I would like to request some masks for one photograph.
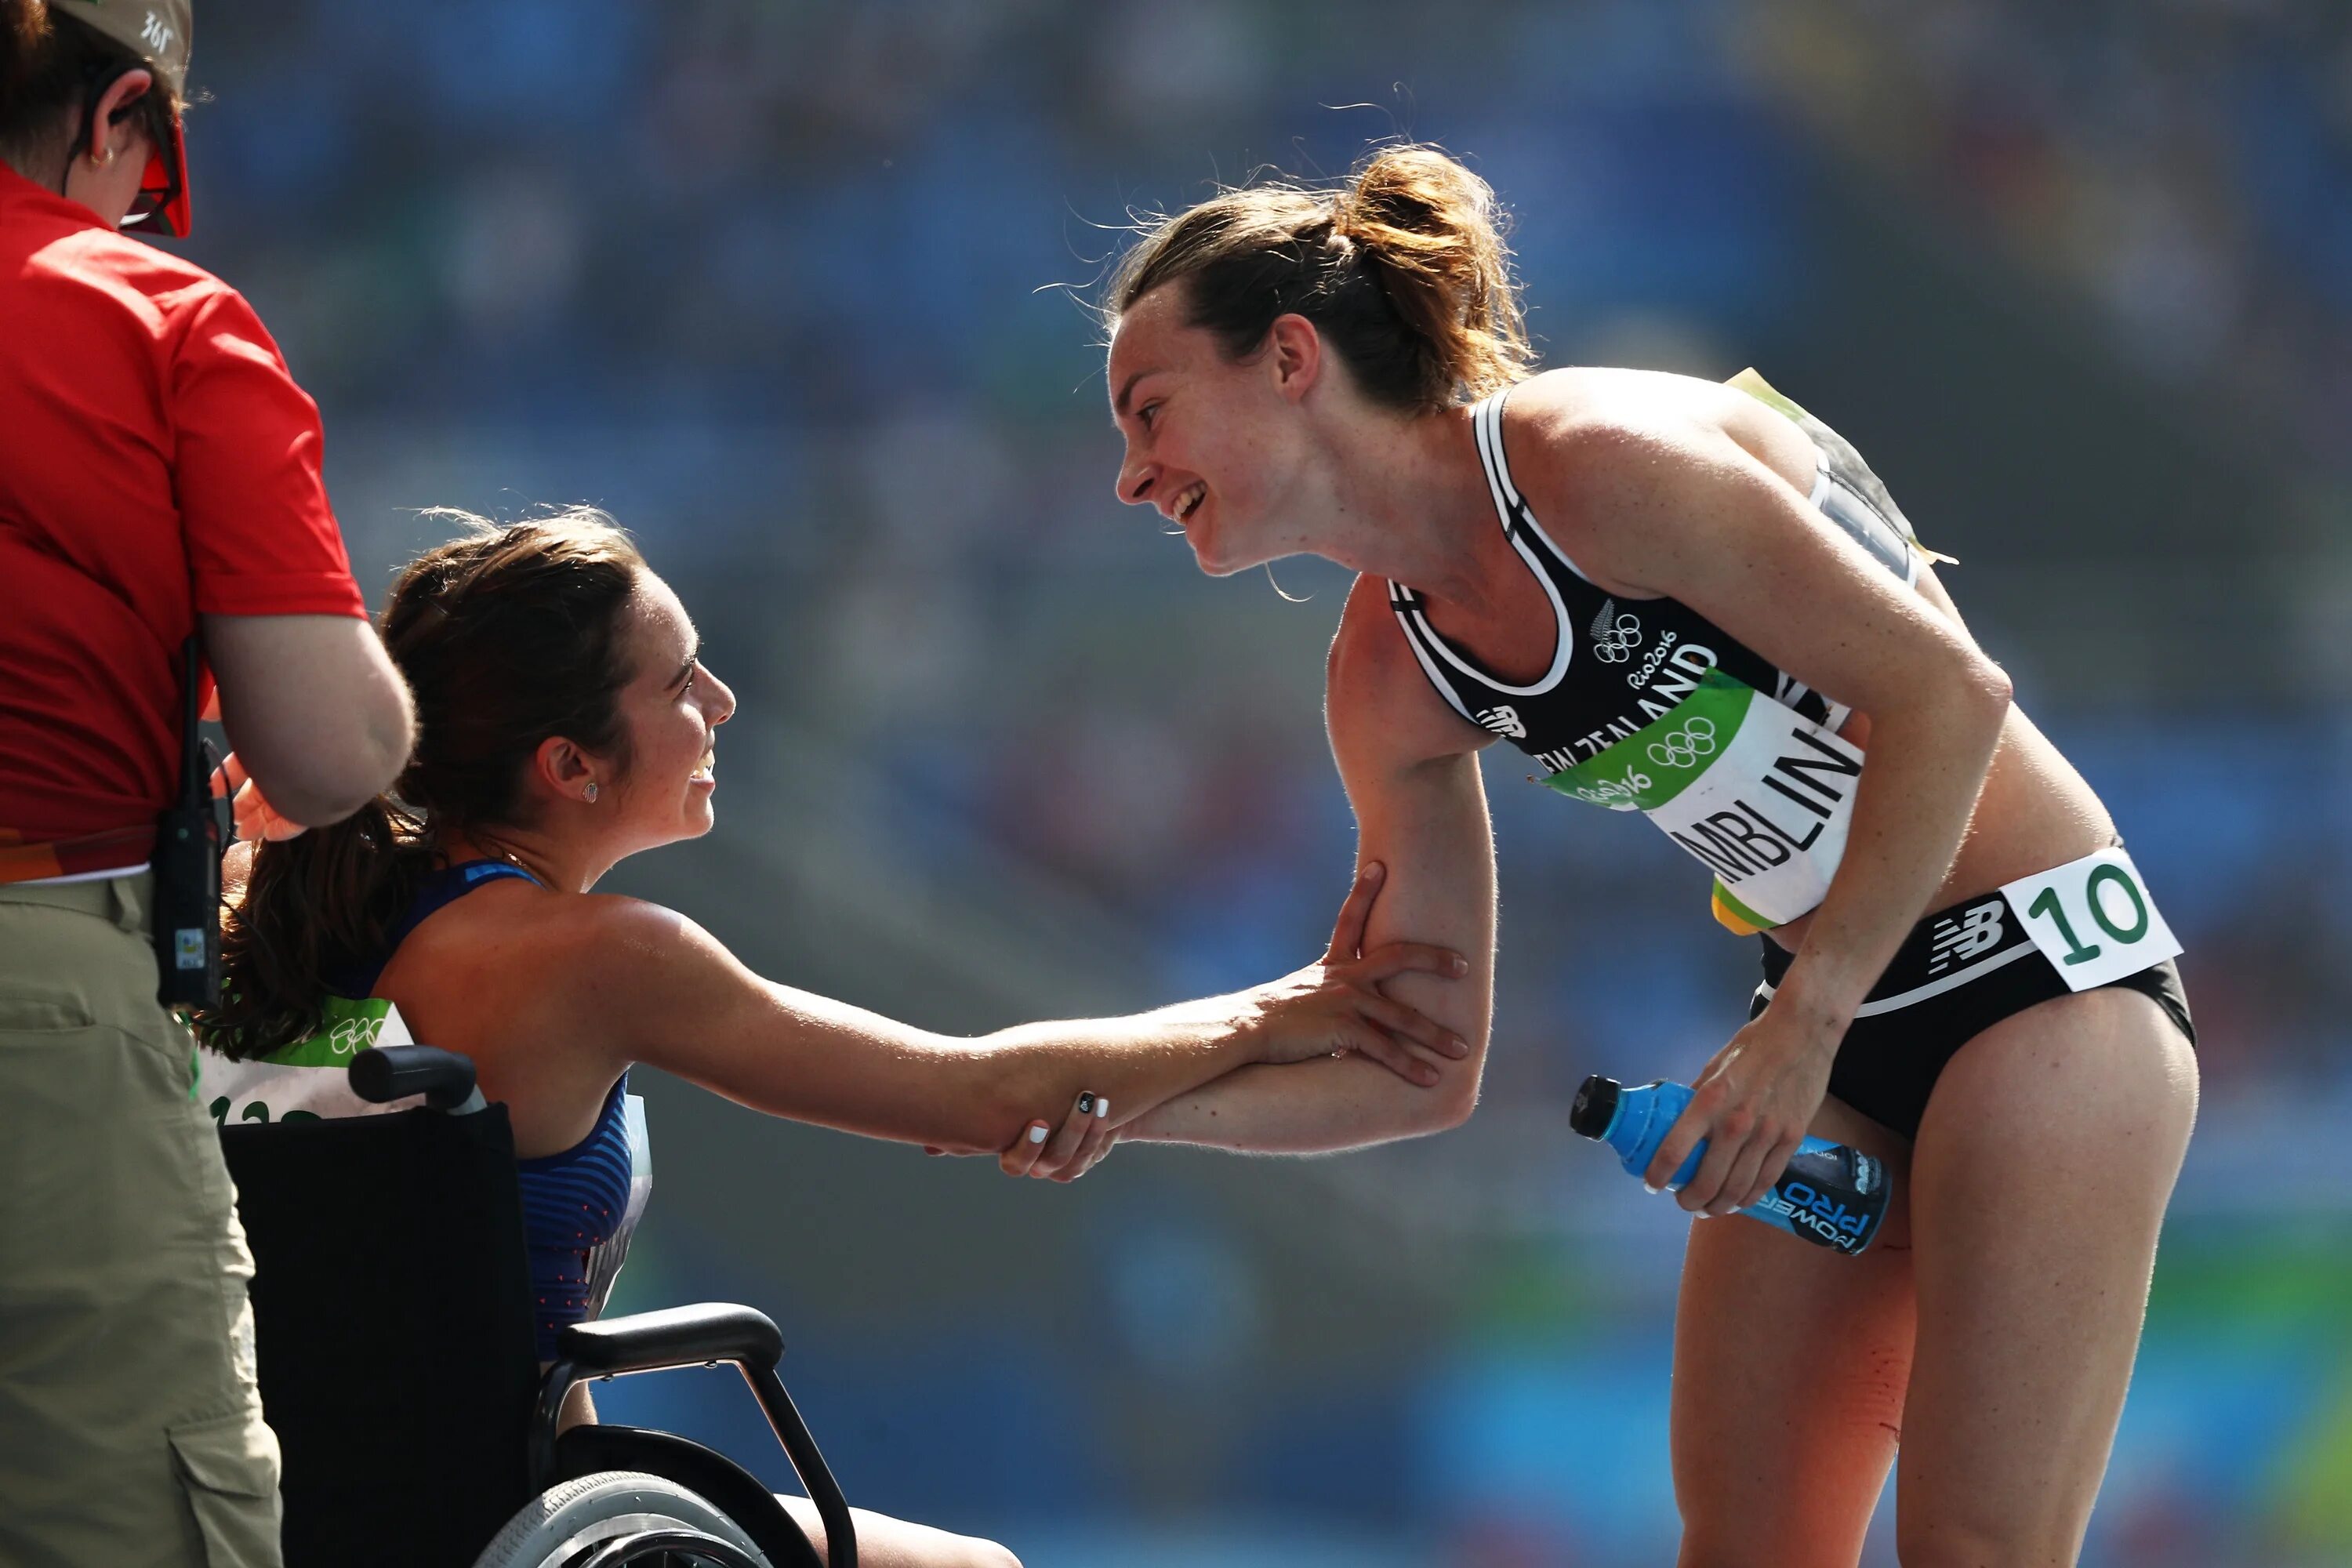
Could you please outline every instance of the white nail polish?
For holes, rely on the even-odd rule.
[[[1028,1140],[1032,1144],[1044,1143],[1047,1135],[1047,1129],[1042,1125],[1034,1125],[1029,1129]]]
[[[1662,1189],[1644,1181],[1643,1185],[1644,1192],[1651,1195],[1656,1195]]]
[[[1108,1108],[1108,1099],[1098,1098],[1096,1102],[1095,1109],[1095,1114],[1097,1119],[1107,1119]]]

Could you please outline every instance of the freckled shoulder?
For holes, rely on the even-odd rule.
[[[444,978],[506,994],[576,986],[580,975],[607,973],[622,956],[674,942],[683,917],[641,900],[611,895],[564,893],[514,878],[486,885],[425,922],[403,945],[394,965],[419,965]]]
[[[1693,378],[1652,372],[1580,366],[1545,374],[1515,389],[1507,410],[1503,446],[1513,483],[1539,525],[1595,585],[1614,594],[1643,597],[1642,567],[1680,517],[1707,471],[1734,450],[1717,418],[1721,398],[1744,395]]]

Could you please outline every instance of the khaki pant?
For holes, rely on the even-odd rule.
[[[194,1099],[191,1037],[155,1000],[156,973],[146,930],[148,877],[54,886],[0,885],[0,1563],[15,1568],[278,1568],[279,1454],[259,1406],[247,1287],[253,1270],[213,1122]]]

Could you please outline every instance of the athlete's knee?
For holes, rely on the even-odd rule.
[[[1928,1507],[1905,1507],[1899,1500],[1896,1536],[1898,1560],[1903,1568],[2065,1568],[2076,1561],[2087,1519],[2033,1516],[2032,1510],[2019,1510],[2013,1516],[1992,1518],[1975,1513],[1960,1514]]]
[[[1727,1528],[1694,1529],[1686,1520],[1675,1563],[1676,1568],[1788,1568],[1791,1565],[1853,1562],[1861,1551],[1863,1539],[1861,1528],[1786,1531]]]
[[[1762,1568],[1767,1559],[1759,1555],[1753,1542],[1730,1541],[1717,1532],[1694,1530],[1686,1522],[1675,1560],[1675,1568]]]
[[[985,1538],[965,1536],[945,1531],[925,1531],[918,1549],[906,1554],[908,1568],[1023,1568],[1018,1558],[1005,1546]]]
[[[964,1552],[953,1568],[1023,1568],[1020,1561],[1010,1550],[999,1543],[981,1538],[960,1538],[959,1542]]]

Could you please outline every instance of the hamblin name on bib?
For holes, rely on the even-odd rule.
[[[1811,912],[1824,898],[1845,846],[1864,753],[1832,731],[1724,672],[1710,668],[1687,697],[1661,718],[1580,763],[1542,779],[1553,790],[1615,810],[1639,810],[1715,875],[1714,910],[1718,921],[1742,935],[1770,929]]]

